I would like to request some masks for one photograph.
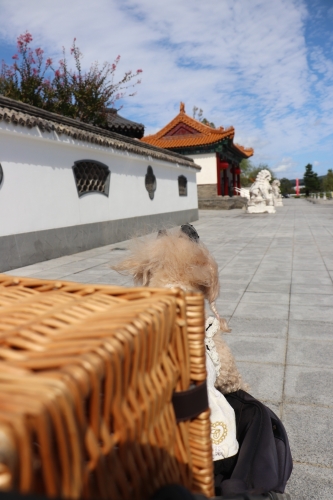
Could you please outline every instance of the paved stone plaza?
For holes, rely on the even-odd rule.
[[[333,417],[333,206],[313,205],[303,199],[284,200],[285,206],[277,209],[277,213],[250,215],[239,209],[228,211],[200,211],[200,219],[195,225],[203,242],[209,247],[220,267],[221,293],[217,305],[220,313],[228,319],[233,332],[225,337],[234,353],[244,378],[251,386],[251,393],[272,408],[282,419],[289,435],[295,467],[287,488],[295,500],[331,500],[333,496]],[[63,279],[86,283],[121,284],[129,287],[132,281],[111,270],[110,266],[125,256],[128,242],[116,244],[40,263],[12,271],[7,274],[49,279]]]

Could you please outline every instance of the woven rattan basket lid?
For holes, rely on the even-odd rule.
[[[125,288],[17,278],[0,275],[0,488],[16,489],[24,493],[38,493],[66,498],[147,499],[160,487],[166,484],[179,483],[194,491],[213,497],[212,463],[209,412],[208,408],[191,420],[177,421],[172,400],[174,394],[202,384],[206,379],[204,341],[204,303],[201,294],[186,294],[178,289]]]

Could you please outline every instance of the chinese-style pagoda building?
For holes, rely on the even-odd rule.
[[[202,167],[201,171],[197,174],[198,194],[199,198],[209,198],[217,195],[228,196],[238,195],[235,188],[240,188],[240,176],[241,172],[240,165],[241,160],[251,157],[254,153],[252,148],[245,148],[233,142],[235,130],[232,126],[226,129],[220,127],[215,129],[191,117],[185,113],[185,104],[180,102],[180,112],[172,121],[155,134],[143,137],[142,141],[155,146],[166,149],[185,155],[194,159],[196,163]]]

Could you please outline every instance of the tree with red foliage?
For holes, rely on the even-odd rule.
[[[121,80],[116,83],[114,81],[115,73],[120,60],[119,55],[112,64],[105,62],[100,68],[97,62],[91,65],[89,71],[83,72],[81,65],[82,55],[74,40],[70,52],[74,59],[75,69],[69,69],[66,57],[66,52],[63,47],[63,58],[59,61],[57,69],[53,64],[51,58],[47,58],[44,63],[44,51],[39,47],[33,50],[30,46],[33,39],[31,33],[27,32],[17,38],[17,53],[12,57],[14,61],[11,66],[2,61],[0,72],[0,94],[44,109],[77,119],[84,122],[100,126],[106,126],[106,108],[115,106],[116,102],[126,96],[135,96],[135,91],[127,94],[128,90],[141,83],[141,79],[136,79],[143,70],[139,69],[135,72],[130,71],[126,72]]]

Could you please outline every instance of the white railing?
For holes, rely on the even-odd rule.
[[[332,200],[333,198],[333,191],[328,191],[326,192],[322,192],[312,193],[311,192],[309,196],[313,199],[319,199],[328,200]]]

